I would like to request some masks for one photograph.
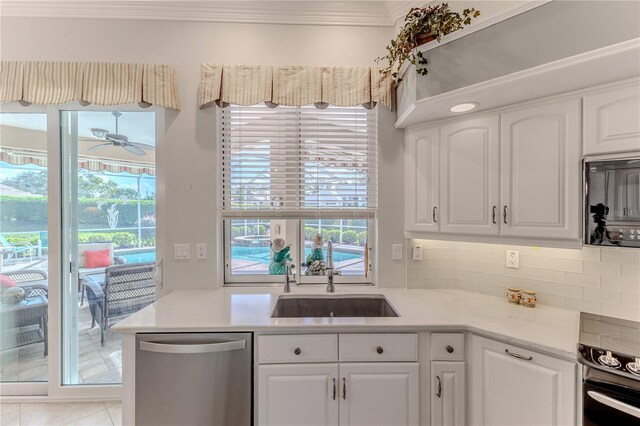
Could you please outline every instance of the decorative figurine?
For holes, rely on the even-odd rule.
[[[312,250],[310,254],[306,257],[307,269],[304,275],[324,275],[325,271],[326,264],[324,258],[323,246],[324,246],[323,236],[320,234],[316,234],[313,238]]]
[[[293,261],[289,253],[290,249],[290,245],[285,243],[285,240],[281,238],[276,238],[271,242],[270,246],[273,253],[272,259],[269,268],[269,275],[286,275],[286,263]]]

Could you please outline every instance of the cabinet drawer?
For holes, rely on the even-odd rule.
[[[464,334],[458,333],[431,333],[431,359],[437,361],[460,361],[464,360]]]
[[[418,338],[416,334],[410,334],[405,333],[401,334],[340,334],[339,339],[339,344],[340,350],[339,357],[340,361],[416,361],[418,353]]]
[[[318,362],[333,362],[338,360],[338,339],[336,334],[321,334],[313,335],[309,334],[307,335],[268,335],[258,336],[258,363],[295,363]]]

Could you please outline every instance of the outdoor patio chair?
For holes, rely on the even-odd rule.
[[[23,253],[28,253],[29,259],[31,262],[32,260],[34,248],[29,242],[15,243],[9,243],[4,236],[0,235],[0,252],[4,258],[6,254],[6,260],[13,258],[17,258],[18,254]]]
[[[89,279],[85,281],[86,291],[92,318],[92,329],[98,323],[101,329],[101,344],[104,345],[104,332],[119,320],[140,310],[155,301],[156,295],[156,289],[153,277],[155,264],[151,262],[134,264],[116,265],[106,268],[104,285],[94,280]]]
[[[0,324],[2,328],[2,350],[12,347],[19,347],[40,342],[44,342],[44,355],[48,356],[48,293],[47,274],[41,270],[17,270],[19,271],[3,272],[2,274],[14,280],[19,286],[25,290],[25,298],[21,303],[14,305],[4,305],[0,308],[1,314]]]

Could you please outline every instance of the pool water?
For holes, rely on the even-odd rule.
[[[115,255],[125,258],[127,264],[137,263],[156,262],[156,254],[155,250],[142,250],[140,251],[132,252],[121,254],[116,252]]]
[[[268,264],[270,260],[270,248],[265,246],[265,247],[232,246],[231,251],[231,257],[235,260],[240,260],[255,261],[253,262]],[[362,258],[362,254],[345,252],[334,250],[333,257],[335,263],[349,260]],[[305,249],[305,257],[310,254],[311,249]]]
[[[232,246],[231,251],[231,255],[233,260],[242,260],[251,261],[259,263],[268,264],[270,260],[270,247],[258,247]],[[122,254],[116,253],[116,255],[125,258],[127,264],[151,262],[155,262],[156,258],[156,254],[155,250],[141,250]],[[362,254],[338,251],[334,249],[334,262],[340,262],[349,260],[362,258]],[[308,247],[305,251],[305,257],[311,253]]]

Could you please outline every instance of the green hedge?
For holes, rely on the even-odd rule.
[[[20,196],[0,195],[0,225],[5,232],[40,229],[44,223],[46,229],[48,201],[46,196]],[[108,227],[107,210],[113,204],[117,204],[118,216],[118,227],[128,227],[137,226],[138,215],[137,208],[138,200],[79,198],[78,203],[78,221],[81,226],[96,227]],[[155,200],[141,200],[141,216],[155,216]]]

